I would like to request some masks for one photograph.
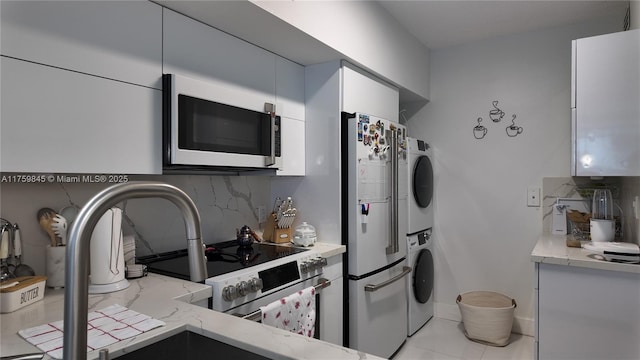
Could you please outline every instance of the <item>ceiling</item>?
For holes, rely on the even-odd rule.
[[[561,1],[557,0],[530,1],[526,0],[496,1],[477,0],[473,1],[443,0],[436,1],[428,0],[409,1],[403,0],[380,0],[379,3],[406,29],[430,49],[435,49],[453,46],[484,39],[552,27],[567,25],[611,14],[620,14],[620,30],[622,30],[624,17],[629,1],[607,0],[608,1],[580,0]]]

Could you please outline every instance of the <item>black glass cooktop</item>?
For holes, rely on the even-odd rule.
[[[235,240],[231,240],[206,246],[205,254],[207,258],[207,265],[208,277],[212,277],[246,268],[307,250],[303,249],[254,242],[250,247],[240,247]],[[137,263],[147,265],[148,271],[186,280],[190,279],[187,253],[186,249],[139,257],[136,260]]]

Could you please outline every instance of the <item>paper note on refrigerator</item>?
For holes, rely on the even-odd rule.
[[[364,158],[360,158],[358,164],[358,199],[362,202],[386,202],[389,196],[388,175],[388,168],[385,161],[381,161],[377,159],[371,160]]]

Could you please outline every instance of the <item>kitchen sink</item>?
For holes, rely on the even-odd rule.
[[[117,357],[119,359],[133,359],[137,360],[154,359],[210,359],[214,358],[243,359],[251,360],[256,359],[270,359],[268,358],[205,336],[186,330],[173,336],[166,338],[124,355]]]

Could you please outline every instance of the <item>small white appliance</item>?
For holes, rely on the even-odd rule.
[[[592,201],[592,213],[590,221],[590,232],[592,241],[605,241],[603,242],[613,241],[615,237],[615,221],[613,215],[613,201],[611,191],[608,189],[596,189],[593,194]]]
[[[432,151],[428,143],[418,139],[409,137],[407,139],[407,155],[408,185],[409,191],[408,198],[408,229],[407,234],[410,235],[430,228],[434,226],[433,204],[434,184],[432,160]]]
[[[317,235],[315,227],[311,225],[304,221],[301,225],[297,226],[295,230],[295,234],[292,240],[293,244],[300,246],[312,246],[317,240]]]
[[[616,242],[590,242],[583,245],[584,249],[592,253],[602,255],[606,261],[611,261],[636,263],[640,262],[640,247],[636,243]]]
[[[593,219],[593,217],[590,221],[590,234],[592,242],[609,242],[614,240],[615,236],[615,220]]]
[[[107,210],[97,223],[92,233],[90,249],[90,274],[89,293],[107,293],[126,289],[130,284],[125,278],[125,271],[123,239],[121,227],[122,219],[122,209],[114,207]]]
[[[412,336],[432,318],[434,313],[434,299],[433,295],[434,285],[434,268],[432,227],[426,230],[407,237],[408,254],[407,257],[407,265],[413,269],[411,276],[407,278],[408,322],[408,335]]]
[[[276,169],[281,168],[281,130],[280,117],[275,115],[275,104],[264,102],[264,109],[250,109],[243,106],[237,97],[230,96],[227,88],[221,84],[204,82],[175,74],[164,74],[163,79],[163,164],[165,172],[197,171],[201,170]]]

